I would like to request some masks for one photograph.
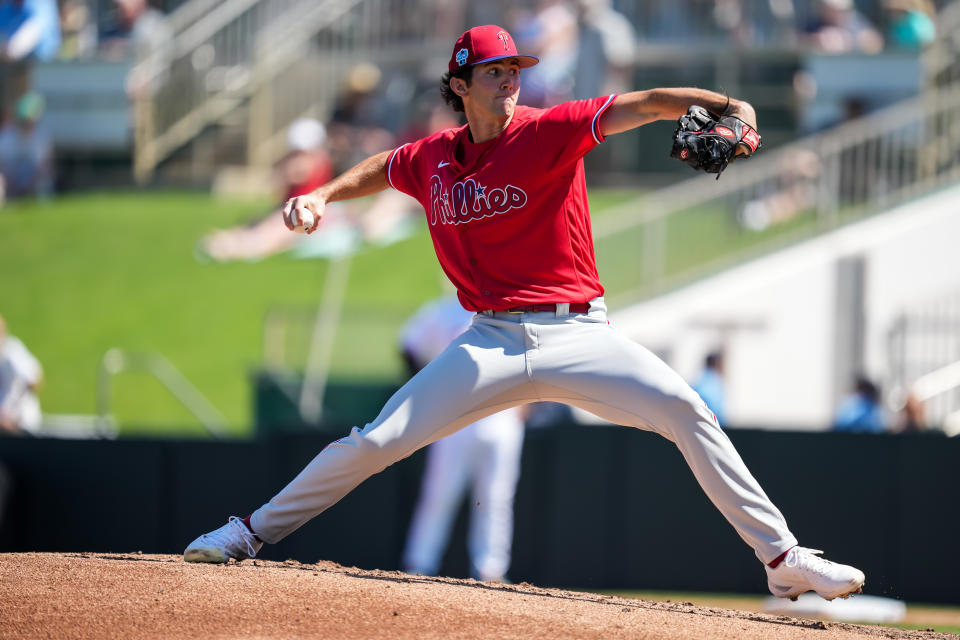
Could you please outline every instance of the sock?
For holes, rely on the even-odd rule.
[[[769,567],[775,569],[786,557],[790,550],[784,552],[768,564]]]
[[[254,536],[257,541],[263,543],[263,541],[258,537],[253,529],[251,524],[251,520],[252,514],[241,520],[246,527]]]

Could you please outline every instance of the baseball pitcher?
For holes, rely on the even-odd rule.
[[[432,442],[503,409],[537,401],[555,401],[578,406],[616,424],[657,432],[676,444],[703,490],[765,566],[770,590],[776,596],[793,598],[810,589],[829,600],[859,591],[865,579],[861,570],[822,559],[819,551],[800,547],[779,510],[768,499],[703,401],[675,371],[609,324],[596,265],[582,158],[609,136],[659,120],[678,120],[673,152],[680,160],[719,175],[733,159],[750,155],[760,147],[753,108],[746,102],[696,88],[659,88],[566,103],[543,110],[517,105],[522,70],[538,63],[537,57],[519,54],[509,33],[495,24],[468,29],[455,43],[440,90],[453,109],[464,112],[468,123],[371,157],[315,191],[287,201],[282,211],[288,228],[301,226],[301,219],[315,219],[306,231],[315,231],[327,204],[392,188],[411,195],[423,205],[439,264],[456,288],[461,305],[475,314],[471,327],[389,399],[375,420],[328,445],[286,487],[245,519],[231,517],[224,526],[193,541],[184,552],[186,562],[217,562],[254,557],[264,543],[275,543],[330,507],[365,479]]]

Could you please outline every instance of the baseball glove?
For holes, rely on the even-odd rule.
[[[680,117],[673,139],[673,145],[669,156],[679,159],[697,170],[717,174],[717,179],[738,154],[748,157],[760,147],[761,142],[760,137],[754,128],[734,116],[715,116],[699,105],[691,105],[686,115]]]

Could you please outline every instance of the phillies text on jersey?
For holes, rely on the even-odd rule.
[[[478,185],[472,178],[454,183],[448,191],[444,191],[443,182],[437,174],[430,179],[430,207],[428,214],[430,224],[458,224],[487,217],[526,205],[527,198],[526,193],[521,189],[512,185],[507,185],[502,188],[488,188],[484,185]]]

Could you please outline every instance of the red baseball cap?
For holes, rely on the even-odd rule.
[[[485,25],[472,28],[462,34],[455,44],[451,58],[448,64],[448,69],[451,73],[464,66],[471,66],[506,58],[517,58],[521,68],[531,67],[539,62],[539,57],[518,54],[514,41],[506,30],[496,25]]]

